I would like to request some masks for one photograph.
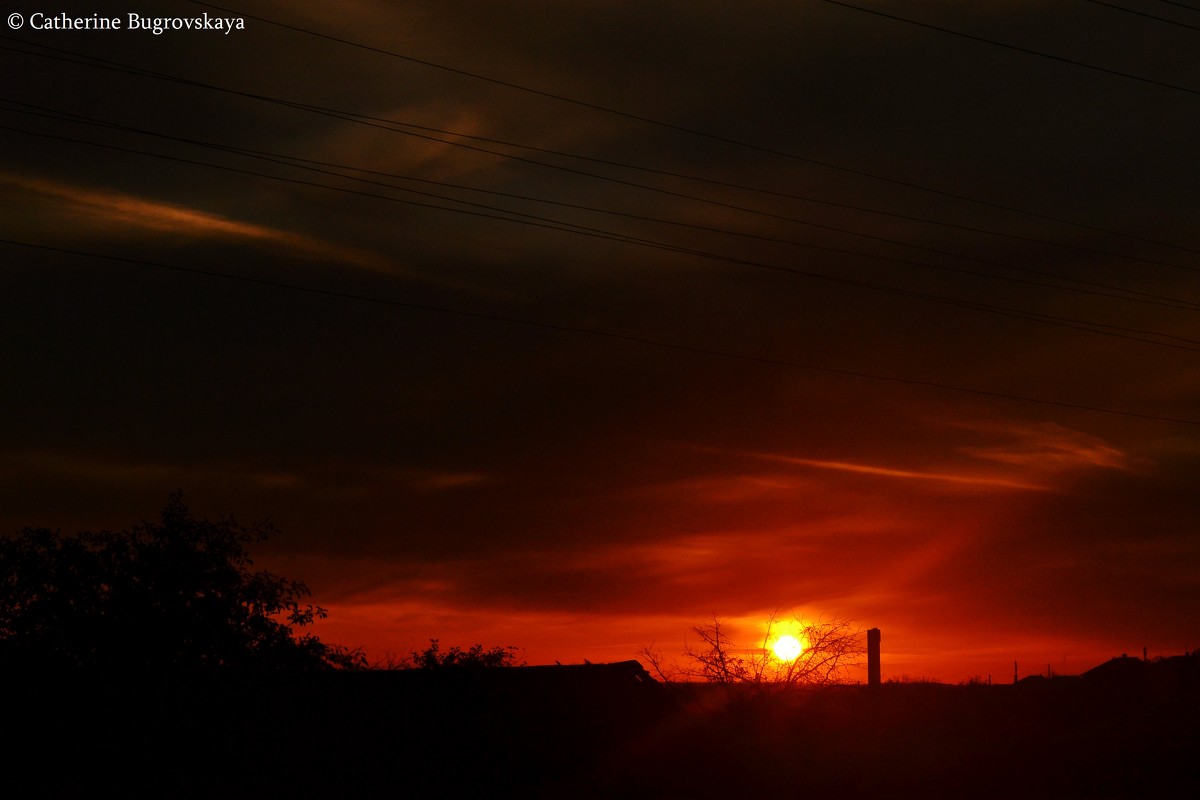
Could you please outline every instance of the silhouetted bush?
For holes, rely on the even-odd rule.
[[[14,538],[0,539],[0,664],[9,669],[109,671],[123,673],[161,673],[213,669],[308,669],[358,666],[361,655],[322,643],[317,637],[295,631],[326,615],[321,607],[300,603],[310,592],[302,582],[286,580],[267,571],[253,571],[247,548],[275,531],[268,523],[245,527],[231,520],[195,519],[176,492],[170,497],[157,523],[144,522],[127,531],[64,535],[44,529],[27,528]]]
[[[456,646],[442,653],[438,639],[431,639],[429,647],[422,651],[415,651],[411,653],[408,666],[421,669],[464,668],[486,668],[518,666],[516,659],[517,648],[513,646],[502,647],[498,646],[486,649],[480,644],[473,645],[465,651]]]

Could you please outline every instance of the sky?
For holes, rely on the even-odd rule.
[[[516,646],[528,663],[626,661],[646,647],[679,658],[695,627],[717,618],[748,648],[768,617],[845,620],[882,631],[883,677],[950,680],[1083,671],[1118,654],[1172,655],[1200,647],[1200,242],[1195,237],[1200,179],[1200,9],[1140,3],[1141,16],[1098,3],[991,0],[980,2],[346,2],[231,0],[225,10],[186,0],[7,3],[0,46],[0,534],[35,525],[69,531],[125,528],[155,516],[176,489],[198,516],[273,521],[280,533],[254,550],[257,565],[306,583],[329,614],[316,633],[383,663],[429,644]],[[65,18],[117,18],[120,30],[60,29]],[[229,30],[183,28],[206,13]]]

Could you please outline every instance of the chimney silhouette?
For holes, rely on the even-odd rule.
[[[880,645],[881,641],[881,631],[877,627],[867,630],[868,683],[871,687],[881,685]]]

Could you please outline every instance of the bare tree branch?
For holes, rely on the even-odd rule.
[[[685,642],[683,653],[684,664],[668,663],[661,653],[645,647],[640,653],[655,674],[668,683],[680,680],[763,686],[793,685],[818,686],[846,682],[848,670],[860,664],[866,652],[860,629],[847,619],[823,618],[814,622],[806,622],[795,616],[791,624],[781,624],[774,613],[765,622],[761,642],[758,647],[741,648],[731,639],[725,624],[719,617],[691,629],[699,640],[696,644]],[[793,659],[784,659],[775,654],[773,646],[779,628],[792,629],[801,645],[800,653]]]

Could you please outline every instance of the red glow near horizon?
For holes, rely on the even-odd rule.
[[[883,677],[1010,680],[1012,673],[1079,672],[1122,652],[1168,654],[1197,649],[1200,563],[1200,369],[1197,364],[1194,183],[1196,98],[1055,65],[984,58],[962,43],[829,3],[761,3],[748,15],[704,4],[552,3],[518,15],[492,4],[292,2],[230,36],[174,31],[158,36],[11,30],[27,47],[0,51],[10,77],[0,161],[0,316],[6,323],[0,444],[0,536],[30,525],[70,531],[128,528],[180,489],[198,514],[278,525],[255,564],[306,584],[331,616],[317,631],[380,662],[429,645],[519,646],[530,663],[626,661],[648,646],[678,657],[695,626],[719,616],[744,647],[762,647],[761,625],[771,617],[842,618],[883,632]],[[1027,44],[1079,29],[1096,35],[1061,42],[1086,62],[1109,63],[1129,21],[1092,4],[924,4],[923,18],[952,30],[967,13]],[[1131,74],[1160,75],[1195,55],[1186,34],[1158,28],[1156,46],[1120,55]],[[47,57],[49,39],[70,40],[78,59]],[[140,70],[116,72],[97,66],[128,57]]]

